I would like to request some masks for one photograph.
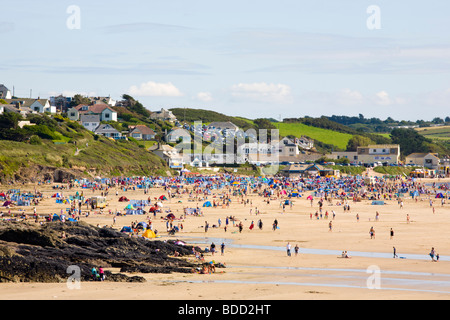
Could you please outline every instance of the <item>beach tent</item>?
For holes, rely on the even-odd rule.
[[[212,207],[211,202],[210,201],[206,201],[203,205],[203,207]]]
[[[443,197],[444,199],[444,195],[442,193],[438,193],[436,196],[436,198],[442,199]]]
[[[156,234],[150,229],[147,229],[143,234],[142,236],[146,238],[156,238]]]
[[[5,201],[3,205],[5,207],[10,205],[11,203],[11,201]]]
[[[128,226],[124,226],[121,230],[121,232],[133,232],[132,228]]]
[[[166,196],[162,195],[159,197],[159,200],[167,200]]]
[[[128,199],[124,196],[123,196],[119,198],[119,202],[125,202],[130,200]]]
[[[158,209],[156,207],[152,207],[149,209],[150,212],[154,212]]]
[[[61,221],[61,219],[59,215],[55,214],[54,214],[52,218],[52,221]]]
[[[157,204],[157,207],[161,207],[162,209],[163,205],[161,202],[157,202],[156,206]]]
[[[68,221],[73,222],[77,222],[77,220],[72,218],[68,218]]]
[[[146,222],[141,222],[137,224],[136,229],[146,229],[147,227],[148,226]]]
[[[419,192],[417,190],[413,192],[410,192],[410,195],[413,197],[418,197],[419,196]]]
[[[136,210],[136,208],[135,208],[130,204],[129,204],[124,208],[127,210]]]
[[[175,219],[176,218],[174,214],[173,213],[169,213],[166,217],[168,219]]]

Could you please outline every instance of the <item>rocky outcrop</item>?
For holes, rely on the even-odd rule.
[[[76,266],[80,271],[80,281],[91,281],[91,267],[120,268],[120,272],[160,273],[183,272],[192,272],[198,265],[185,258],[192,254],[192,247],[178,245],[170,241],[147,240],[143,238],[135,238],[107,228],[99,228],[80,222],[50,222],[42,226],[37,224],[17,222],[9,222],[1,221],[0,226],[0,282],[65,282],[71,274],[69,266]],[[144,282],[145,278],[138,276],[131,276],[119,273],[105,272],[106,281],[135,282]],[[175,251],[180,255],[176,258],[172,256]]]

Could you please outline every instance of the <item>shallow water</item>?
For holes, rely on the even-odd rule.
[[[210,245],[213,241],[217,246],[224,242],[227,248],[232,248],[263,250],[286,251],[285,247],[260,245],[238,244],[233,243],[233,240],[224,238],[201,237],[197,238],[190,237],[185,239],[185,241],[190,244],[205,244]],[[301,247],[299,253],[304,254],[329,255],[340,257],[343,251],[336,250],[307,248]],[[378,258],[393,258],[393,253],[353,251],[348,254],[355,257]],[[397,251],[398,258],[402,259],[421,260],[432,260],[428,254],[421,255],[419,254],[399,254]],[[439,261],[450,261],[450,257],[446,256],[440,256]]]
[[[243,266],[237,265],[228,265],[226,273],[235,279],[195,280],[177,280],[173,282],[231,284],[247,284],[317,287],[329,287],[363,289],[392,290],[450,295],[450,274],[443,274],[423,272],[377,270],[379,277],[379,282],[376,288],[371,287],[369,279],[375,273],[369,269],[337,268],[303,267]],[[204,244],[208,246],[213,242],[218,246],[223,242],[227,248],[235,248],[261,250],[285,251],[285,247],[241,244],[235,244],[232,239],[207,237],[186,237],[182,239],[187,243],[199,245]],[[341,251],[335,250],[300,248],[300,254],[307,254],[331,255],[337,257],[341,257]],[[393,258],[393,253],[365,252],[352,252],[352,256],[375,258]],[[400,256],[406,259],[425,260],[430,260],[429,255],[405,254]],[[449,261],[449,257],[440,257],[440,260]],[[247,280],[242,280],[244,276]],[[253,280],[248,280],[248,276]]]

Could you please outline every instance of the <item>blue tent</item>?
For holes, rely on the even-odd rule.
[[[52,218],[52,221],[61,221],[61,219],[59,215],[55,214],[54,214]]]
[[[132,228],[128,226],[124,226],[121,230],[121,232],[133,232]]]
[[[211,202],[210,201],[206,201],[203,205],[203,207],[212,207]]]
[[[138,229],[143,228],[141,229],[146,229],[147,227],[147,223],[145,222],[141,222],[137,224],[136,228]]]

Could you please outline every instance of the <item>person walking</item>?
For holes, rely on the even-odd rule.
[[[396,249],[397,248],[393,247],[393,258],[394,258],[398,257],[396,253]]]

